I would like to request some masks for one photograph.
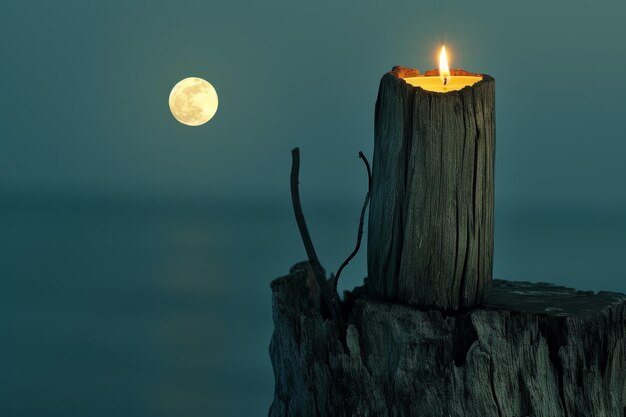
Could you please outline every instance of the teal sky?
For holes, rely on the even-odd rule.
[[[3,84],[0,105],[0,189],[5,194],[139,196],[192,199],[248,198],[274,200],[287,198],[291,147],[301,146],[303,193],[312,198],[362,198],[366,180],[356,154],[362,149],[370,158],[373,147],[373,110],[379,79],[385,71],[398,64],[426,69],[434,67],[438,47],[445,41],[451,55],[451,66],[491,74],[497,80],[497,207],[546,206],[626,207],[626,135],[624,131],[624,110],[626,51],[620,44],[626,37],[624,0],[503,2],[499,1],[325,1],[169,1],[43,1],[3,2],[0,6],[0,78]],[[217,88],[221,106],[212,122],[192,129],[176,122],[169,113],[167,98],[172,85],[185,76],[203,76]]]
[[[327,272],[334,272],[354,246],[358,218],[367,180],[357,151],[372,157],[374,106],[380,78],[394,65],[434,69],[439,46],[445,41],[452,67],[489,74],[497,80],[497,137],[494,277],[516,280],[545,281],[582,289],[626,292],[623,259],[626,249],[626,134],[625,130],[626,4],[625,0],[427,1],[264,0],[260,1],[0,0],[0,300],[3,368],[0,383],[0,416],[170,417],[203,416],[231,417],[267,415],[275,383],[267,351],[272,329],[269,282],[306,256],[291,210],[289,183],[291,148],[301,146],[301,201],[319,257]],[[168,110],[170,88],[187,76],[205,77],[218,90],[220,106],[213,120],[195,129],[176,122]],[[365,240],[360,252],[341,276],[340,290],[360,285],[366,272]]]

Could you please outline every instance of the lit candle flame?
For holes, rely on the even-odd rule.
[[[439,60],[439,74],[442,81],[444,85],[446,85],[450,76],[450,72],[448,62],[445,46],[444,44],[441,49]]]

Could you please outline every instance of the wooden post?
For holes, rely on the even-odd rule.
[[[376,102],[372,189],[368,235],[368,289],[373,297],[450,310],[479,305],[489,297],[492,281],[495,135],[495,80],[486,74],[483,79],[470,87],[446,93],[432,93],[406,83],[402,76],[414,76],[416,71],[397,67],[382,77]],[[462,70],[453,70],[452,75],[469,75]]]
[[[275,394],[269,417],[483,417],[523,417],[626,416],[626,295],[607,292],[583,292],[553,285],[494,280],[493,295],[484,307],[450,315],[438,311],[408,308],[404,305],[371,299],[363,286],[347,294],[342,305],[348,319],[346,324],[325,319],[320,310],[321,298],[316,279],[309,264],[298,264],[288,276],[272,281],[274,329],[270,350],[275,376]]]

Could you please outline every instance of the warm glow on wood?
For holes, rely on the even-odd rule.
[[[448,58],[445,46],[442,46],[439,57],[439,69],[434,71],[428,71],[425,75],[413,74],[407,77],[400,76],[408,83],[414,86],[422,88],[428,91],[443,93],[460,90],[465,87],[473,85],[482,80],[482,76],[465,72],[461,70],[450,70],[448,63]]]

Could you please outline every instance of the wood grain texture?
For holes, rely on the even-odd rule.
[[[270,350],[276,380],[274,400],[269,413],[269,417],[492,417],[622,417],[626,411],[626,295],[604,292],[596,294],[550,285],[495,280],[491,299],[483,307],[450,314],[371,298],[366,288],[361,287],[348,294],[341,307],[348,318],[347,327],[323,318],[319,310],[320,296],[316,281],[308,264],[298,264],[287,275],[272,282],[274,329]]]
[[[395,69],[381,79],[375,113],[375,138],[372,191],[368,235],[368,271],[371,295],[375,297],[450,310],[479,305],[489,297],[492,279],[495,134],[495,80],[483,74],[483,80],[471,87],[448,93],[434,93],[409,85],[396,75],[409,71]]]

